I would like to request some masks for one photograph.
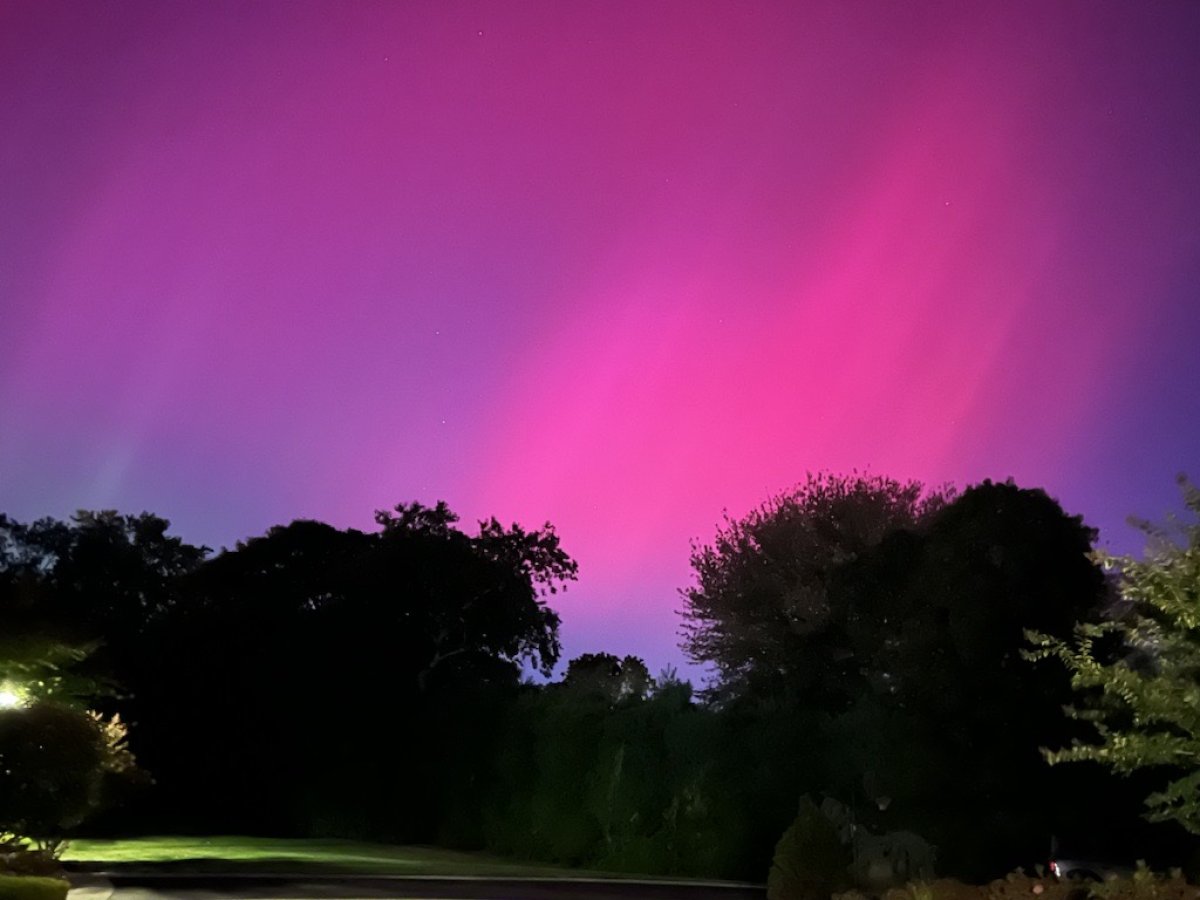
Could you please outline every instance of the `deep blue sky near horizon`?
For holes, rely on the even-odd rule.
[[[492,515],[532,527],[551,520],[581,565],[581,580],[558,599],[567,656],[602,649],[677,666],[678,589],[688,582],[689,539],[710,540],[725,509],[737,517],[813,471],[863,471],[962,487],[987,477],[1042,488],[1101,532],[1101,545],[1121,553],[1141,549],[1125,518],[1178,510],[1177,472],[1200,476],[1200,52],[1200,4],[1189,2],[785,2],[436,4],[297,2],[8,2],[0,8],[0,510],[23,520],[97,507],[160,513],[188,540],[220,548],[300,516],[366,529],[375,508],[445,499],[467,522]]]

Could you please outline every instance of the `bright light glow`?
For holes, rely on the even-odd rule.
[[[0,709],[9,709],[24,705],[22,698],[16,693],[11,690],[5,689],[0,691]]]

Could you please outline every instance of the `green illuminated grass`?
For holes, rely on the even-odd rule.
[[[55,878],[0,875],[0,900],[65,900],[69,885],[66,881]]]
[[[329,839],[297,840],[231,836],[188,837],[157,836],[112,840],[72,839],[62,858],[74,868],[176,872],[349,872],[386,875],[537,877],[600,875],[595,873],[544,865],[529,865],[480,854],[424,847],[398,846]]]

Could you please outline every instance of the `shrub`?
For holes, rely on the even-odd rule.
[[[922,881],[930,879],[934,876],[935,849],[919,835],[908,831],[897,831],[876,835],[860,828],[854,832],[852,874],[857,885],[864,888],[885,887],[918,879]]]
[[[62,879],[43,877],[23,877],[7,875],[0,875],[0,900],[65,900],[69,887],[68,882]]]
[[[46,700],[28,707],[0,711],[0,830],[41,840],[57,836],[80,822],[98,801],[105,757],[104,738],[95,721],[84,712]]]
[[[1038,874],[1032,875],[1020,871],[1011,873],[1003,878],[994,880],[985,887],[987,900],[1066,900],[1085,900],[1086,890],[1077,882],[1042,876]]]
[[[1029,876],[1018,872],[984,885],[973,885],[951,878],[911,882],[903,886],[889,889],[882,896],[882,900],[1086,900],[1086,889],[1082,897],[1077,885],[1050,879]]]
[[[1188,884],[1179,870],[1174,870],[1168,875],[1157,874],[1149,870],[1144,863],[1139,863],[1138,868],[1131,877],[1110,880],[1092,886],[1090,893],[1095,900],[1198,900],[1200,896],[1200,887]]]
[[[835,824],[806,796],[801,802],[797,817],[778,842],[767,884],[768,900],[828,900],[831,894],[849,888],[850,848],[842,841]]]
[[[126,728],[119,718],[105,719],[97,714],[52,701],[40,700],[28,707],[0,710],[0,833],[33,839],[41,848],[47,848],[104,804],[107,783],[114,779],[133,781],[141,774],[126,744]]]
[[[60,874],[62,869],[57,857],[62,845],[52,842],[48,846],[36,847],[14,834],[0,835],[0,874],[11,875],[56,876]]]
[[[1200,900],[1200,888],[1189,884],[1177,869],[1168,875],[1155,874],[1141,864],[1132,877],[1110,879],[1103,882],[1080,883],[1018,872],[981,886],[972,885],[953,879],[914,882],[884,892],[880,900]],[[842,900],[866,900],[858,896],[843,895]]]

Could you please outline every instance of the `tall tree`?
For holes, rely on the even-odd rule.
[[[683,649],[693,661],[714,666],[719,679],[718,692],[723,695],[802,696],[808,705],[844,709],[857,693],[858,671],[846,633],[846,610],[831,602],[829,586],[837,569],[873,548],[895,531],[919,528],[931,512],[946,504],[944,491],[928,491],[918,482],[903,483],[879,476],[811,474],[803,484],[772,499],[740,520],[727,518],[712,544],[693,546],[691,561],[695,583],[682,591],[685,603]]]
[[[1097,534],[1078,517],[1069,515],[1042,490],[986,481],[969,488],[930,519],[924,535],[897,533],[837,572],[833,594],[850,609],[851,631],[858,660],[870,669],[875,690],[893,699],[902,708],[937,710],[960,718],[980,710],[980,691],[1009,695],[1009,686],[1034,677],[1020,662],[1025,629],[1031,628],[1066,637],[1079,619],[1097,619],[1108,595],[1102,571],[1088,557]],[[1012,697],[1025,710],[1021,717],[1028,719],[1028,703]]]
[[[587,653],[571,660],[562,682],[564,688],[580,693],[599,697],[611,704],[629,700],[643,700],[648,696],[655,685],[643,660],[631,655],[621,658],[609,653]]]
[[[1025,628],[1038,627],[1065,637],[1078,619],[1096,616],[1107,595],[1103,573],[1087,559],[1095,533],[1043,492],[984,481],[954,498],[882,479],[824,477],[726,527],[716,544],[694,553],[698,585],[690,591],[688,649],[696,660],[715,663],[727,694],[765,701],[756,714],[780,732],[774,743],[792,740],[821,751],[821,765],[807,774],[806,790],[829,791],[857,807],[865,823],[882,830],[914,830],[939,843],[959,874],[984,877],[1038,856],[1062,815],[1058,806],[1095,812],[1083,802],[1094,783],[1048,776],[1036,748],[1062,732],[1058,707],[1069,695],[1067,679],[1030,671],[1020,660]],[[789,776],[780,769],[774,776],[782,785]]]
[[[112,511],[82,511],[66,522],[46,518],[26,525],[0,514],[0,605],[11,629],[49,632],[72,643],[102,642],[97,656],[116,665],[131,642],[143,633],[149,622],[166,613],[175,601],[178,578],[197,569],[209,551],[167,533],[171,523],[153,514],[122,515]]]
[[[551,523],[531,532],[516,524],[506,529],[494,518],[481,521],[474,537],[452,527],[458,518],[441,502],[433,510],[415,503],[376,513],[382,528],[370,570],[382,589],[394,591],[408,618],[408,628],[417,627],[427,643],[420,679],[423,687],[440,667],[453,659],[460,666],[482,657],[500,658],[515,665],[523,659],[548,674],[557,661],[560,650],[557,636],[558,616],[545,601],[577,577],[577,564],[563,549]]]
[[[165,787],[189,790],[201,765],[211,778],[191,801],[271,818],[254,822],[258,827],[280,829],[306,821],[336,821],[364,832],[404,839],[433,839],[426,794],[433,780],[418,775],[437,763],[421,734],[445,697],[481,684],[514,691],[524,662],[549,670],[558,656],[558,618],[545,599],[575,577],[576,567],[550,526],[534,532],[485,520],[476,535],[463,532],[448,507],[408,504],[377,514],[380,529],[372,534],[305,520],[278,527],[210,560],[185,582],[184,599],[155,633],[161,647],[157,677],[144,679],[144,709],[152,731],[144,758]],[[213,732],[193,713],[219,703],[224,728]]]
[[[1059,707],[1070,698],[1066,679],[1051,671],[1034,671],[1021,661],[1025,629],[1033,627],[1065,638],[1080,619],[1097,620],[1108,594],[1102,571],[1088,557],[1096,533],[1040,490],[987,481],[969,488],[929,519],[922,535],[896,534],[838,572],[833,591],[837,604],[849,610],[851,647],[872,695],[836,726],[843,742],[868,746],[886,734],[887,757],[878,762],[862,756],[857,776],[874,800],[889,799],[888,826],[915,829],[942,845],[944,859],[954,860],[964,875],[992,876],[1020,860],[1037,859],[1052,831],[1079,825],[1078,812],[1095,813],[1088,796],[1098,787],[1093,780],[1066,777],[1047,771],[1036,748],[1064,736]],[[978,824],[973,832],[961,828],[964,815]],[[834,757],[837,764],[851,763],[854,754]]]

